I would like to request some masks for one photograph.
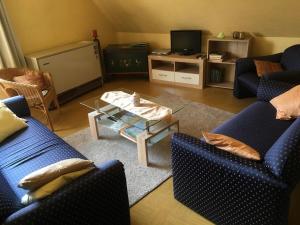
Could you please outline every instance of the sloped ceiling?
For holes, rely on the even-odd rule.
[[[121,32],[156,33],[167,33],[172,29],[200,29],[205,30],[207,34],[215,34],[221,31],[229,34],[233,31],[244,31],[249,32],[257,36],[280,37],[300,37],[300,0],[93,0],[98,9],[110,20],[116,31]]]

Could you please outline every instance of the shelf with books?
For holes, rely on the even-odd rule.
[[[229,60],[225,60],[221,61],[215,60],[209,60],[208,62],[210,63],[223,64],[235,65],[235,62],[237,61]]]
[[[222,88],[233,89],[233,85],[235,74],[235,68],[236,60],[239,58],[249,57],[248,56],[251,43],[251,38],[247,38],[243,40],[231,39],[227,38],[223,39],[210,38],[212,39],[208,39],[207,46],[207,59],[208,57],[206,77],[205,81],[207,86],[220,87]],[[218,70],[222,71],[221,77],[221,82],[214,82],[213,74],[212,74],[214,70]]]
[[[206,74],[206,86],[210,86],[222,88],[233,89],[233,85],[235,69],[235,64],[217,63],[208,63],[207,66],[207,71],[209,71],[210,72]]]

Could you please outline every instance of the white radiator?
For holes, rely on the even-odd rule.
[[[83,41],[81,42],[75,43],[47,50],[34,53],[26,56],[26,60],[28,67],[33,69],[50,72],[52,74],[55,87],[58,94],[60,94],[67,91],[80,86],[94,80],[101,78],[102,80],[102,72],[100,65],[99,56],[97,52],[94,47],[94,42],[88,41]]]

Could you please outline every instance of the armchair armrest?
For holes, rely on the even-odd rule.
[[[279,177],[287,183],[292,188],[296,186],[300,179],[300,173],[299,175],[300,167],[300,117],[293,122],[290,126],[277,140],[268,151],[265,156],[265,164],[269,169],[274,174]]]
[[[249,72],[255,72],[256,74],[256,67],[254,61],[255,60],[261,60],[275,62],[280,62],[282,54],[283,53],[278,53],[276,54],[264,56],[255,57],[245,58],[241,58],[237,60],[236,65],[236,76],[238,76],[244,73]]]
[[[277,178],[264,166],[262,162],[257,162],[241,158],[217,149],[213,146],[207,144],[199,139],[184,134],[176,133],[172,139],[172,162],[174,189],[174,195],[176,199],[217,224],[247,224],[274,225],[287,224],[286,217],[288,209],[289,199],[289,190],[288,186]],[[261,215],[264,214],[269,216]]]
[[[11,110],[19,117],[26,117],[30,116],[30,110],[27,103],[25,98],[22,96],[17,96],[9,98],[3,100],[2,102]]]
[[[4,223],[6,225],[29,225],[33,224],[54,225],[75,225],[88,225],[130,225],[129,207],[125,175],[122,163],[118,161],[110,161],[100,166],[96,171],[92,171],[75,181],[61,189],[57,192],[43,200],[33,203],[9,216]]]

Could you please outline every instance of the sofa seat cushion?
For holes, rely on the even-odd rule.
[[[9,188],[11,193],[10,197],[11,203],[15,209],[17,209],[24,206],[20,205],[21,199],[28,191],[18,187],[18,183],[22,178],[30,173],[48,165],[69,158],[78,158],[87,159],[56,135],[50,131],[43,125],[35,119],[28,117],[28,128],[13,135],[0,144],[0,171],[3,178],[7,184],[7,188]],[[1,196],[1,189],[0,194]]]
[[[20,202],[19,205],[15,195],[9,186],[6,180],[2,175],[0,171],[0,224],[11,214],[16,211],[21,207],[21,206]]]
[[[259,78],[257,74],[253,72],[248,72],[250,73],[245,73],[241,75],[237,78],[239,81],[241,85],[242,85],[249,90],[254,94],[256,95],[259,83],[260,78]]]
[[[293,120],[289,121],[284,121],[276,120],[276,110],[270,103],[258,101],[248,107],[228,121],[222,125],[217,128],[212,132],[226,135],[236,139],[250,146],[260,152],[261,157],[264,158],[264,156],[269,149],[276,141],[281,135],[293,122]]]

